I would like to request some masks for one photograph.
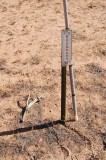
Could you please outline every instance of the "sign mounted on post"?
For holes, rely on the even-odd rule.
[[[65,23],[65,28],[66,29],[62,30],[62,41],[61,39],[62,43],[61,58],[61,120],[64,121],[65,121],[66,113],[66,73],[67,69],[66,71],[66,66],[69,66],[70,84],[71,86],[72,99],[74,115],[75,121],[79,120],[78,119],[77,111],[76,96],[75,91],[74,74],[72,62],[72,32],[69,28],[69,24],[68,11],[68,0],[63,0],[64,11]]]
[[[64,29],[63,31],[62,29],[62,65],[63,67],[69,65],[71,65],[72,55],[71,56],[72,52],[72,31],[68,29]]]

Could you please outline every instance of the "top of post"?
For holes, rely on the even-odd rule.
[[[63,0],[64,11],[65,21],[65,25],[66,29],[69,29],[69,24],[68,11],[68,1],[67,0]]]

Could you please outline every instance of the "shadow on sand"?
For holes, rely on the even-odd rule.
[[[22,128],[20,128],[13,130],[0,132],[0,136],[5,136],[9,135],[22,133],[31,131],[32,130],[39,130],[48,128],[53,126],[54,125],[60,124],[64,125],[65,124],[64,121],[58,120],[57,121],[53,121],[41,124],[40,124],[33,126]]]

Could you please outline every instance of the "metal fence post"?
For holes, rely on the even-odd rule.
[[[61,120],[64,121],[65,121],[66,111],[66,66],[62,66],[61,64]],[[71,65],[69,65],[70,79],[71,91],[72,95],[73,109],[75,117],[75,120],[78,120],[77,111],[76,99],[75,90],[74,77],[73,68],[72,61],[71,63],[70,61]],[[64,13],[65,21],[65,28],[67,32],[69,30],[69,26],[68,11],[68,4],[67,0],[63,0]]]

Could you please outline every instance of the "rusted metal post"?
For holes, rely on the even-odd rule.
[[[65,121],[66,111],[66,66],[61,66],[61,120],[64,121]],[[68,15],[68,10],[67,1],[65,0],[63,0],[64,13],[65,19],[65,26],[67,30],[69,28]]]

